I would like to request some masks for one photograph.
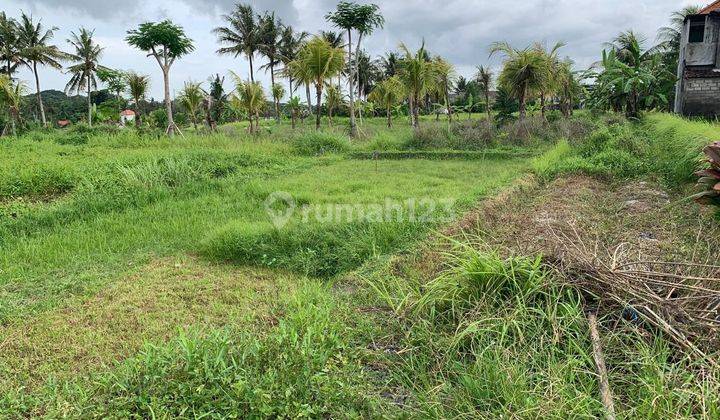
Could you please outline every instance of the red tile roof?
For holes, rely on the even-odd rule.
[[[720,0],[717,0],[712,3],[704,8],[698,13],[701,14],[707,14],[712,13],[710,12],[720,11]]]
[[[135,116],[135,112],[131,110],[125,110],[121,112],[121,116]]]

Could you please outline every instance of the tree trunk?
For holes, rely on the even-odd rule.
[[[172,110],[172,100],[170,94],[169,69],[168,67],[163,68],[164,86],[165,104],[168,121],[168,125],[167,132],[170,137],[174,136],[176,128],[173,117]]]
[[[348,78],[349,82],[349,103],[350,125],[350,134],[353,138],[357,136],[357,128],[355,119],[354,104],[354,69],[352,53],[352,31],[348,28],[348,58],[350,65],[350,74]]]
[[[36,84],[37,98],[41,117],[41,121],[44,127],[48,126],[42,99],[40,87],[39,76],[37,70],[37,62],[33,62],[33,70],[35,78]]]
[[[412,126],[415,130],[419,129],[419,111],[418,106],[419,98],[418,98],[413,95],[411,99],[411,116]]]
[[[526,113],[526,94],[527,86],[525,85],[522,90],[520,95],[519,102],[519,120],[521,121],[525,119]]]
[[[311,99],[310,87],[309,83],[306,83],[306,93],[308,108],[310,114],[312,115],[313,111],[313,105]]]
[[[332,127],[333,125],[333,110],[332,108],[328,106],[328,118],[329,126]]]
[[[387,127],[390,128],[392,128],[392,118],[391,109],[388,107],[386,110],[387,123]]]
[[[249,54],[248,57],[249,61],[250,77],[251,82],[254,83],[254,78],[253,59],[252,54]]]
[[[135,105],[136,111],[135,109],[136,114],[135,119],[135,124],[138,129],[141,125],[140,108],[140,102],[138,98],[134,98],[136,106]]]
[[[276,117],[276,120],[279,124],[280,120],[279,99],[273,95],[274,105]],[[274,66],[271,59],[270,63],[271,77],[271,85],[272,83],[271,89],[274,90],[275,84],[274,70]]]
[[[492,116],[489,99],[489,90],[485,90],[486,108],[486,110],[488,118],[488,122],[491,122],[492,120]]]
[[[541,116],[544,120],[546,115],[545,110],[545,93],[543,92],[541,92],[540,96],[540,100],[541,104],[540,105]]]
[[[291,115],[292,129],[295,129],[296,127],[296,119],[297,111],[293,109],[291,112]]]
[[[87,101],[88,105],[88,123],[89,127],[92,127],[92,111],[91,90],[91,78],[89,74],[88,73],[87,82],[87,91],[88,97]]]
[[[316,97],[317,101],[316,108],[317,109],[316,116],[316,130],[320,130],[321,118],[321,105],[322,85],[320,84],[316,84]]]

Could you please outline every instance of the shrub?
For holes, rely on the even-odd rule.
[[[449,132],[446,126],[442,126],[438,124],[424,124],[413,132],[412,137],[407,140],[403,147],[404,149],[415,150],[441,149],[448,148],[451,141],[452,134]]]
[[[306,132],[293,137],[292,144],[295,152],[301,155],[310,156],[315,156],[330,153],[341,153],[351,149],[348,140],[342,136],[334,134],[319,132]]]
[[[704,152],[708,159],[711,167],[695,173],[699,177],[698,184],[704,191],[692,197],[700,204],[720,206],[720,142],[716,142],[704,148]]]
[[[523,146],[531,144],[534,141],[540,139],[545,139],[548,135],[548,124],[540,117],[529,117],[522,120],[518,120],[504,126],[502,130],[506,135],[507,141],[513,145]]]
[[[494,125],[485,119],[479,120],[465,120],[452,124],[452,132],[454,136],[455,144],[453,148],[461,150],[476,150],[485,148],[493,145],[496,139],[497,131]]]

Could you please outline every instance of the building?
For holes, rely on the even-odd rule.
[[[123,110],[120,114],[120,121],[122,125],[126,125],[126,124],[134,122],[136,117],[136,113],[134,111],[130,110]]]
[[[686,17],[680,44],[680,53],[677,76],[678,80],[674,108],[676,113],[688,116],[720,117],[720,45],[719,41],[720,29],[720,0],[707,6],[697,14]]]

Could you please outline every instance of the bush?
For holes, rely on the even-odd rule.
[[[508,143],[519,146],[526,146],[532,144],[538,140],[547,139],[549,135],[549,130],[548,123],[540,117],[528,117],[523,120],[518,120],[504,126],[502,130],[506,135]]]
[[[310,156],[314,156],[332,153],[341,153],[349,150],[350,146],[349,142],[345,137],[334,134],[319,132],[306,132],[293,137],[292,144],[295,152],[301,155]]]
[[[465,120],[452,124],[452,131],[455,142],[455,148],[461,150],[477,150],[489,147],[495,144],[496,140],[497,131],[494,125],[485,119],[479,120]]]

